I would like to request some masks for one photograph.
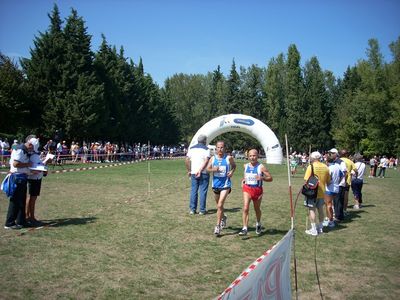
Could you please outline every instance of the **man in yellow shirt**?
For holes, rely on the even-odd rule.
[[[345,217],[347,215],[348,197],[349,191],[351,184],[351,173],[355,173],[357,177],[357,169],[353,161],[348,158],[349,155],[347,150],[343,148],[340,152],[340,156],[341,160],[345,163],[347,171],[346,176],[346,181],[344,197],[344,203],[343,208]]]
[[[307,182],[308,178],[312,175],[312,170],[311,165],[313,166],[314,174],[319,180],[318,191],[317,198],[311,208],[308,204],[307,206],[309,209],[309,219],[311,224],[311,228],[305,231],[309,235],[315,236],[322,232],[324,216],[324,197],[326,186],[330,181],[329,169],[324,163],[320,162],[321,154],[317,151],[311,153],[310,157],[311,163],[308,167],[306,171],[303,179]],[[318,209],[319,224],[316,224],[316,209]]]

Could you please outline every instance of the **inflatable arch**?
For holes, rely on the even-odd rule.
[[[247,133],[257,139],[264,149],[266,156],[266,164],[281,164],[283,158],[282,149],[276,136],[270,128],[262,122],[250,116],[239,114],[231,114],[220,116],[211,120],[202,126],[197,132],[190,143],[190,147],[198,143],[198,136],[202,134],[207,136],[207,144],[217,136],[227,132],[237,131]]]

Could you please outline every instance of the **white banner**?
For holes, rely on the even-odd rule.
[[[244,271],[240,275],[217,299],[225,300],[229,299],[232,300],[275,299],[280,300],[291,299],[290,263],[292,238],[293,238],[293,230],[290,230],[280,241],[268,250],[254,262]]]

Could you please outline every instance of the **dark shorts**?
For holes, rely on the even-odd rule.
[[[227,188],[214,188],[212,189],[215,194],[220,194],[221,192],[221,191],[225,190],[229,190],[228,193],[229,195],[231,192],[231,188],[229,187],[225,187]]]
[[[30,196],[39,196],[40,194],[41,189],[41,185],[42,179],[28,179],[29,193]]]
[[[350,190],[350,186],[349,185],[345,187],[344,188],[345,191],[349,191]]]
[[[307,197],[305,197],[304,200],[304,206],[311,208],[319,208],[323,206],[324,204],[324,200],[323,198],[311,199],[307,199]]]

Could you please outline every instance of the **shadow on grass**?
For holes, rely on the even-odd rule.
[[[376,207],[376,205],[372,204],[362,204],[362,207],[359,209],[355,209],[353,210],[353,205],[349,205],[348,204],[347,209],[352,209],[352,211],[359,211],[363,211],[363,209],[371,207]]]
[[[55,219],[45,220],[41,221],[43,222],[45,226],[58,227],[68,226],[73,225],[84,225],[90,223],[92,223],[98,218],[94,217],[83,217],[81,218],[65,218]]]
[[[220,237],[227,236],[236,235],[244,240],[252,238],[257,238],[261,237],[265,235],[280,235],[284,236],[287,232],[288,231],[275,229],[273,228],[269,228],[267,229],[263,228],[263,230],[258,236],[255,232],[255,227],[249,227],[248,230],[248,234],[245,236],[240,236],[238,235],[242,228],[243,227],[233,227],[229,226],[224,229],[225,230],[219,236]],[[226,230],[229,230],[229,232],[225,231]]]
[[[224,212],[236,213],[237,212],[242,210],[242,208],[240,207],[236,207],[232,208],[224,208]],[[217,211],[217,209],[209,209],[207,212],[207,214],[215,214]]]
[[[348,215],[345,218],[341,223],[349,223],[353,221],[355,220],[353,219],[357,219],[362,217],[361,214],[366,214],[370,213],[362,208],[358,210],[348,211]]]
[[[360,208],[361,212],[364,208],[372,207],[376,207],[376,205],[372,204],[368,204],[366,205],[362,205],[362,208]]]
[[[339,223],[336,223],[336,226],[332,228],[328,227],[324,227],[323,230],[324,233],[327,233],[336,231],[344,229],[345,229],[348,227],[344,224],[350,222],[351,222],[351,220],[347,222],[343,221]]]

